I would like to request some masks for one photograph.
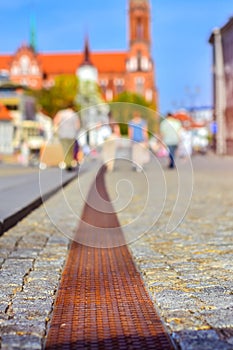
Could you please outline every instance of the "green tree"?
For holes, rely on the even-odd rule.
[[[30,92],[36,97],[38,104],[46,114],[53,118],[57,112],[61,109],[66,107],[69,103],[75,103],[78,89],[78,78],[74,75],[60,75],[55,78],[54,85],[50,88],[42,88],[41,90],[35,91]],[[79,107],[76,103],[76,108],[78,111]]]
[[[148,125],[148,129],[150,133],[156,133],[158,130],[158,119],[155,104],[148,102],[142,95],[126,91],[118,95],[110,104],[110,108],[113,116],[116,121],[120,124],[121,132],[123,134],[127,134],[128,129],[127,126],[128,122],[132,119],[132,112],[136,109],[140,111],[143,118],[147,121]]]

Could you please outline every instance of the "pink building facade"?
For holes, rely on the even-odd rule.
[[[213,32],[209,40],[213,47],[213,88],[214,110],[214,118],[217,124],[216,145],[217,153],[222,154],[233,155],[233,16],[222,28],[216,29]]]

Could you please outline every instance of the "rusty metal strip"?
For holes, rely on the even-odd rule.
[[[80,241],[87,232],[89,223],[96,228],[91,230],[94,237],[92,243],[98,240],[98,233],[102,227],[101,236],[105,231],[105,237],[100,237],[110,244],[119,245],[114,248],[95,248],[75,242],[72,243],[66,265],[63,272],[60,287],[58,291],[51,323],[46,342],[46,350],[91,349],[149,349],[168,350],[173,349],[172,344],[145,288],[127,247],[124,243],[124,237],[115,213],[109,213],[112,208],[104,183],[104,171],[101,171],[91,189],[83,213],[82,219],[77,234],[76,241]],[[109,234],[108,227],[115,228],[114,234]],[[101,212],[92,208],[94,204],[101,208]],[[104,202],[100,203],[99,193]],[[102,212],[105,207],[107,214]]]

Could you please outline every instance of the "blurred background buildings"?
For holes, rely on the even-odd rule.
[[[214,111],[214,120],[216,123],[216,129],[215,138],[216,150],[218,154],[233,154],[233,17],[231,17],[227,23],[223,27],[214,29],[210,37],[209,41],[213,48],[213,89]]]
[[[2,130],[8,130],[4,138],[4,144],[10,144],[12,133],[6,125],[13,123],[13,147],[1,146],[1,152],[8,152],[21,147],[23,134],[26,138],[41,140],[40,129],[36,107],[36,102],[32,96],[28,96],[27,90],[48,90],[54,86],[56,78],[60,76],[72,76],[77,77],[79,83],[76,100],[82,109],[87,111],[80,114],[83,126],[87,129],[106,120],[109,110],[89,108],[88,113],[86,108],[93,104],[112,101],[115,97],[124,92],[130,92],[140,95],[150,104],[156,105],[157,101],[157,94],[155,84],[155,71],[154,64],[151,54],[151,8],[148,0],[128,0],[128,49],[124,51],[114,51],[91,52],[88,36],[84,38],[84,52],[39,53],[36,48],[35,37],[35,24],[31,21],[30,36],[30,43],[21,45],[14,54],[0,55],[0,103],[13,113],[11,122],[2,121]],[[40,123],[43,118],[40,110]],[[47,123],[45,115],[43,120]]]
[[[154,64],[151,54],[151,10],[148,0],[129,0],[128,26],[129,30],[129,45],[127,51],[104,52],[91,52],[88,42],[85,43],[85,50],[89,51],[89,63],[95,67],[98,73],[98,83],[101,89],[103,96],[106,101],[111,101],[115,96],[124,91],[131,91],[143,95],[149,101],[156,101],[155,75]],[[34,28],[32,27],[31,41],[29,45],[21,45],[13,55],[0,55],[0,61],[1,79],[4,80],[8,79],[12,81],[35,89],[39,89],[45,86],[48,87],[52,85],[56,76],[63,74],[76,74],[78,68],[83,62],[84,52],[68,53],[57,53],[43,54],[36,51],[34,40]]]
[[[84,44],[83,52],[42,53],[37,51],[35,40],[35,24],[31,22],[30,37],[30,43],[19,46],[13,54],[0,54],[0,106],[1,110],[0,119],[0,153],[12,153],[22,140],[22,124],[25,134],[31,134],[41,142],[41,133],[40,126],[42,121],[48,130],[49,123],[48,118],[36,109],[36,100],[26,92],[32,90],[38,91],[42,89],[48,90],[54,86],[57,77],[68,75],[78,77],[80,91],[84,91],[85,81],[92,81],[95,92],[95,102],[110,102],[124,92],[131,92],[140,95],[149,103],[156,105],[158,111],[159,101],[156,83],[155,65],[151,52],[152,37],[151,30],[151,8],[149,0],[128,0],[128,48],[124,51],[92,51],[87,36],[83,38]],[[176,115],[183,117],[184,111],[187,118],[183,122],[187,127],[187,120],[191,120],[190,125],[195,129],[195,133],[199,133],[199,128],[206,128],[211,145],[218,155],[233,154],[233,39],[233,19],[231,18],[222,28],[214,29],[209,40],[213,48],[213,106],[200,106],[193,103],[180,113],[178,108],[174,111]],[[85,97],[85,92],[81,93],[79,103]],[[34,128],[31,120],[36,122]]]

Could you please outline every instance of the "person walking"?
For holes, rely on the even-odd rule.
[[[107,125],[105,125],[105,127],[107,126],[109,134],[105,139],[104,143],[103,144],[103,151],[102,151],[104,163],[108,172],[112,172],[114,170],[117,147],[117,144],[121,136],[119,124],[113,119],[111,113],[109,113],[109,121]]]
[[[180,133],[180,141],[178,149],[178,154],[182,159],[186,160],[190,158],[192,154],[192,132],[190,128],[188,127],[182,127]]]
[[[172,114],[168,113],[165,119],[161,122],[160,127],[160,131],[163,142],[165,143],[168,148],[169,152],[169,163],[168,168],[173,169],[175,166],[175,159],[176,151],[178,147],[180,140],[180,132],[182,127],[181,123],[178,119],[174,118]]]
[[[54,119],[54,125],[63,148],[64,154],[64,160],[67,171],[71,171],[75,168],[73,166],[74,154],[74,147],[78,131],[80,127],[80,122],[76,112],[74,111],[74,107],[73,103],[69,103],[67,107],[59,111],[56,115]]]
[[[128,136],[129,138],[132,142],[132,160],[135,166],[137,172],[141,172],[143,168],[143,165],[148,162],[149,153],[147,148],[148,144],[148,137],[147,124],[145,120],[141,117],[141,113],[138,111],[134,111],[132,120],[129,122],[128,127]]]

